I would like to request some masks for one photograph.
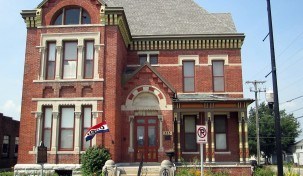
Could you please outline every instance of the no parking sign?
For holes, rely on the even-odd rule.
[[[207,128],[206,126],[198,125],[196,127],[196,139],[197,143],[207,143],[207,138],[208,134],[207,136],[208,133]]]

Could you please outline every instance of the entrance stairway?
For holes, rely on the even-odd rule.
[[[144,166],[144,164],[141,171],[141,176],[159,176],[160,171],[161,167],[159,162],[158,166],[154,166],[148,165]],[[139,164],[136,166],[119,166],[117,167],[120,172],[120,176],[137,176],[139,168]]]

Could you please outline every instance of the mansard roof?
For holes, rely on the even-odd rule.
[[[178,94],[176,100],[175,98],[175,102],[236,102],[247,102],[251,103],[255,100],[252,99],[244,98],[231,98],[227,96],[222,95],[206,94],[201,93],[189,94],[183,93],[185,94]]]
[[[108,7],[123,7],[129,24],[132,36],[138,36],[142,35],[146,36],[151,35],[178,35],[201,34],[236,34],[237,32],[230,13],[210,13],[201,7],[192,0],[104,0],[104,1]]]

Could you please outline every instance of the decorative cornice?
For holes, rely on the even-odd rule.
[[[20,13],[26,24],[27,28],[35,28],[42,25],[42,10],[39,8],[35,10],[22,10],[22,12]]]
[[[100,13],[101,24],[104,24],[108,26],[113,25],[114,25],[118,26],[123,38],[126,47],[128,47],[132,39],[131,40],[131,35],[127,20],[126,15],[125,17],[124,9],[121,7],[111,7],[101,6]]]
[[[178,38],[170,38],[162,39],[164,38],[153,39],[145,38],[139,39],[133,38],[133,40],[130,45],[130,49],[135,51],[166,50],[191,50],[212,49],[241,49],[243,43],[244,37],[242,36],[226,37],[218,38],[214,36],[213,38],[206,37],[204,38],[186,38],[185,36],[181,36]]]

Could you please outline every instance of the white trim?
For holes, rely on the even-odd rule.
[[[179,55],[178,58],[178,65],[181,66],[182,66],[182,62],[188,60],[194,60],[195,62],[196,67],[198,64],[199,66],[199,55]]]
[[[102,101],[104,100],[103,97],[98,98],[94,97],[91,98],[87,97],[89,98],[32,98],[32,101],[37,101],[44,102],[53,101],[51,102],[58,101],[62,101],[60,102],[68,101],[72,103],[78,101],[84,101],[88,102],[84,104],[88,104],[92,103],[89,101]]]
[[[34,83],[60,83],[65,82],[63,83],[70,82],[104,82],[104,79],[102,78],[100,79],[81,79],[69,80],[71,79],[65,80],[64,79],[58,80],[33,80]]]
[[[215,95],[226,95],[230,94],[237,95],[238,94],[242,95],[245,93],[241,92],[194,92],[192,93],[178,93],[179,95],[186,94],[200,94]]]
[[[224,155],[230,155],[232,153],[229,151],[225,152],[215,152],[215,154]]]
[[[182,65],[179,64],[155,64],[151,66],[155,67],[178,67]],[[234,63],[236,64],[231,64],[231,63],[227,66],[234,67],[238,67],[243,65],[240,63],[238,64]],[[196,66],[207,67],[209,66],[208,62],[207,64],[196,64]],[[127,67],[138,67],[141,65],[127,65]]]
[[[199,154],[201,152],[183,152],[181,153],[186,155],[187,154]]]
[[[148,55],[159,54],[159,51],[138,51],[137,53],[138,55],[147,54]]]
[[[208,65],[212,65],[212,61],[217,60],[223,60],[224,61],[224,65],[229,65],[229,60],[228,55],[208,55]]]
[[[77,25],[54,25],[40,26],[36,27],[41,29],[45,28],[63,28],[78,27],[102,27],[106,25],[104,24],[81,24]]]

